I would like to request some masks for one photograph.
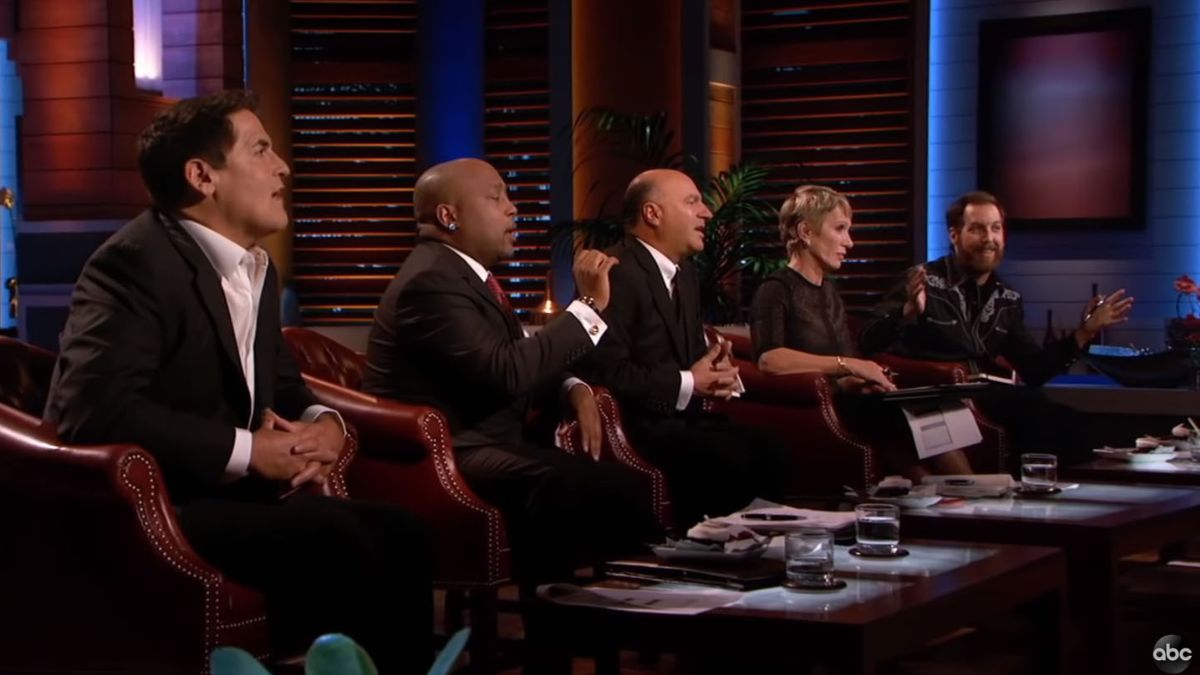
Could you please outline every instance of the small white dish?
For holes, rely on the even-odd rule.
[[[910,495],[894,497],[871,497],[872,501],[896,505],[902,508],[907,509],[927,508],[938,503],[942,500],[942,496],[936,494],[931,496],[918,496]]]
[[[1163,452],[1138,452],[1133,448],[1098,448],[1093,450],[1095,454],[1103,458],[1128,462],[1132,464],[1145,464],[1164,463],[1176,459],[1179,453],[1174,450]]]

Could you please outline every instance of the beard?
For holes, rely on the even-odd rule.
[[[998,267],[1003,260],[1005,251],[1003,246],[992,246],[966,250],[957,250],[957,261],[960,267],[970,274],[979,275],[991,273]],[[992,251],[996,254],[991,257],[986,256],[986,251]]]

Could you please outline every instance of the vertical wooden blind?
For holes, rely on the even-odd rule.
[[[294,281],[303,320],[310,324],[369,322],[382,292],[413,245],[415,230],[412,208],[412,187],[415,180],[415,92],[412,74],[417,10],[417,0],[291,0],[293,159]]]
[[[496,167],[510,188],[510,197],[518,209],[516,251],[515,258],[496,266],[496,274],[518,314],[524,315],[544,299],[547,275],[550,267],[550,100],[548,60],[549,26],[548,0],[488,0],[486,7],[485,147],[486,159]]]
[[[855,244],[841,270],[838,281],[848,309],[862,311],[871,308],[912,261],[914,100],[912,42],[915,6],[911,0],[814,0],[807,3],[783,0],[744,0],[742,7],[743,80],[742,135],[743,156],[772,170],[768,201],[777,207],[797,185],[816,182],[846,194],[853,208]],[[775,227],[757,233],[762,249],[784,255]]]

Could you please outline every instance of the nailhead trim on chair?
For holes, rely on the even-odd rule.
[[[869,447],[851,438],[841,425],[840,421],[834,413],[832,390],[827,378],[819,378],[816,383],[816,388],[820,402],[820,408],[828,428],[836,435],[839,440],[860,450],[863,456],[864,478],[863,486],[871,485],[871,479],[874,474],[873,455]]]
[[[134,495],[138,517],[153,546],[167,563],[185,575],[200,582],[204,590],[205,619],[204,648],[200,658],[201,667],[198,672],[202,675],[208,674],[208,657],[224,635],[224,629],[228,627],[220,621],[221,608],[217,595],[222,580],[220,575],[198,567],[181,557],[166,534],[166,527],[156,510],[147,506],[149,497],[130,475],[134,464],[143,466],[151,483],[151,494],[156,494],[163,489],[157,482],[157,471],[145,457],[136,453],[124,455],[119,468],[122,482]],[[259,616],[249,621],[265,621],[266,616]]]
[[[625,464],[645,474],[651,479],[652,495],[657,518],[661,524],[667,525],[668,518],[665,480],[660,470],[647,464],[640,456],[633,452],[621,427],[617,422],[619,415],[614,399],[610,395],[597,397],[597,402],[606,432],[605,436],[615,456]]]
[[[449,494],[463,505],[485,516],[488,524],[488,562],[489,576],[488,583],[496,583],[503,580],[500,569],[500,529],[502,525],[495,509],[485,509],[460,489],[453,478],[455,472],[451,450],[442,441],[450,435],[441,415],[425,413],[421,415],[420,424],[425,441],[434,448],[433,459],[439,481]]]

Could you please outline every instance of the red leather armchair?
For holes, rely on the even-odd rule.
[[[465,594],[469,604],[472,628],[472,665],[489,668],[496,652],[496,597],[499,587],[510,581],[510,550],[501,512],[481,499],[466,484],[456,467],[445,416],[431,407],[408,405],[359,392],[365,366],[362,355],[316,332],[301,328],[285,328],[283,333],[310,388],[323,404],[335,409],[357,430],[361,450],[346,475],[349,491],[355,497],[401,505],[434,526],[435,585],[447,590],[447,618],[452,628],[461,623],[454,610]]]
[[[225,577],[192,550],[176,522],[158,467],[149,452],[132,445],[77,446],[61,444],[50,427],[39,420],[55,355],[8,338],[0,338],[0,455],[0,535],[5,551],[0,557],[0,625],[0,673],[103,672],[200,675],[208,672],[208,655],[215,646],[236,645],[264,659],[271,658],[262,595]]]
[[[647,476],[651,484],[653,505],[656,519],[662,527],[669,528],[673,522],[671,499],[664,474],[646,460],[633,448],[625,434],[619,406],[611,392],[607,388],[594,386],[593,391],[604,429],[603,445],[600,457],[601,461],[614,461],[622,463]],[[572,423],[564,428],[560,427],[558,434],[560,447],[573,454],[583,455],[583,451],[577,423]]]
[[[846,428],[834,405],[834,388],[828,378],[818,374],[770,376],[761,372],[753,360],[751,342],[744,334],[720,333],[732,343],[734,360],[747,391],[741,398],[714,402],[714,409],[745,425],[760,428],[773,433],[793,448],[793,460],[787,485],[790,494],[824,495],[839,494],[847,484],[860,490],[882,478],[883,468],[874,449]]]

